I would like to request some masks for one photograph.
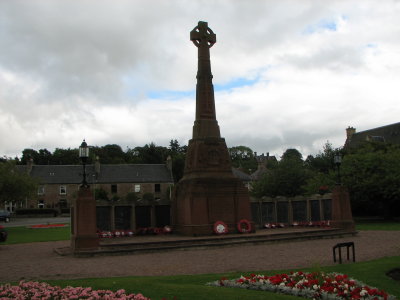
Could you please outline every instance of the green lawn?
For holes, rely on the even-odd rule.
[[[57,228],[41,228],[33,229],[25,227],[10,227],[5,229],[8,231],[8,238],[7,242],[1,244],[8,244],[27,243],[36,242],[53,241],[66,240],[70,239],[70,228],[68,225],[67,227]],[[360,222],[356,222],[356,230],[400,230],[400,222]]]
[[[400,222],[381,222],[383,221],[377,222],[363,222],[359,221],[361,222],[356,222],[356,230],[388,230],[393,231],[400,230]]]
[[[264,299],[276,299],[281,300],[300,299],[297,297],[289,296],[260,291],[249,290],[218,287],[211,287],[205,286],[205,283],[220,279],[221,277],[234,278],[238,277],[242,274],[250,274],[248,273],[227,273],[225,274],[213,274],[181,276],[147,277],[122,277],[91,279],[65,280],[47,281],[53,285],[59,285],[63,287],[68,285],[77,286],[91,287],[95,289],[108,289],[113,290],[124,289],[130,293],[141,293],[145,296],[149,297],[153,300],[159,300],[163,298],[171,300],[175,297],[179,300],[188,299],[192,300],[229,299],[253,300]],[[322,271],[331,272],[338,272],[346,274],[367,284],[384,290],[389,293],[396,296],[400,296],[400,284],[384,274],[394,267],[400,267],[400,256],[396,256],[365,262],[350,264],[346,264],[317,268]],[[272,274],[289,272],[289,270],[282,270],[278,271],[266,271],[252,272],[254,273],[271,275]],[[315,271],[315,268],[307,271]]]
[[[5,243],[1,243],[2,245],[7,244],[27,243],[38,242],[53,241],[66,240],[70,239],[70,227],[69,225],[65,227],[47,228],[33,228],[35,229],[24,227],[12,227],[6,228],[8,235],[7,241]]]

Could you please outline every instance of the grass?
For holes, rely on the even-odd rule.
[[[5,243],[1,243],[2,245],[7,244],[29,243],[36,242],[57,241],[70,239],[70,225],[65,227],[51,228],[33,228],[35,229],[24,227],[10,227],[6,228],[8,235],[7,241]]]
[[[395,231],[400,230],[400,222],[381,222],[383,221],[377,222],[364,222],[358,221],[360,222],[356,222],[356,230],[382,230]]]
[[[265,292],[240,289],[235,289],[212,287],[205,286],[205,283],[220,279],[221,277],[234,278],[238,277],[242,274],[250,274],[245,273],[213,274],[154,277],[120,277],[85,279],[47,281],[53,285],[59,285],[63,287],[69,285],[91,287],[95,289],[109,289],[115,291],[122,288],[131,293],[140,293],[154,300],[165,299],[171,300],[175,299],[179,300],[188,299],[198,300],[221,299],[261,299],[274,299],[281,300],[300,299],[296,297]],[[386,272],[393,268],[400,268],[400,256],[395,256],[372,261],[323,267],[317,267],[307,271],[312,271],[318,269],[327,272],[337,272],[346,274],[367,284],[384,290],[400,298],[400,283],[386,276]],[[70,227],[34,229],[23,227],[11,227],[6,229],[9,234],[7,242],[1,244],[10,244],[51,241],[66,240],[70,239]],[[356,226],[357,230],[400,230],[400,223],[392,222],[357,222]],[[252,273],[272,274],[289,272],[291,270],[281,270],[277,271],[261,271]]]
[[[226,299],[256,300],[267,299],[287,300],[300,298],[267,292],[249,290],[218,287],[209,287],[204,285],[208,282],[217,280],[223,277],[231,278],[236,278],[243,274],[249,274],[247,271],[242,273],[208,274],[198,275],[151,277],[119,277],[47,281],[53,285],[58,285],[64,287],[68,285],[77,286],[91,287],[95,289],[108,289],[113,290],[124,289],[130,293],[141,293],[145,296],[155,300],[166,299],[171,300],[176,299],[178,300],[189,299],[193,300]],[[400,287],[399,283],[385,275],[386,272],[395,267],[400,267],[400,256],[389,257],[371,261],[351,264],[346,264],[324,267],[316,267],[309,269],[303,269],[303,271],[314,271],[319,270],[327,272],[337,272],[346,274],[367,284],[384,290],[389,293],[396,296],[400,296]],[[280,270],[278,271],[261,271],[253,273],[272,275],[278,273],[286,273],[291,270]]]
[[[70,226],[58,228],[41,228],[33,229],[25,227],[10,227],[5,229],[8,231],[8,238],[6,242],[1,244],[10,244],[25,243],[38,242],[53,241],[66,240],[70,239]],[[356,230],[391,230],[400,230],[400,222],[373,222],[369,221],[367,222],[358,221],[356,224]]]

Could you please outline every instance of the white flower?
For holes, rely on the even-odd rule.
[[[281,281],[280,286],[285,286],[285,284],[286,283],[282,282]]]
[[[368,292],[366,290],[362,289],[360,293],[360,297],[361,295],[362,297],[368,294]]]
[[[320,287],[318,285],[314,284],[313,287],[314,290],[316,290]]]

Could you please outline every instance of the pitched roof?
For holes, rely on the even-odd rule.
[[[252,180],[251,176],[245,173],[238,169],[232,167],[232,171],[234,176],[242,180],[243,181],[250,181]]]
[[[95,181],[98,183],[141,183],[146,182],[153,183],[174,182],[172,174],[165,164],[127,164],[109,165],[101,164],[99,174],[96,174],[94,165],[86,165],[87,180],[89,184]],[[44,184],[77,184],[81,183],[83,170],[81,165],[33,165],[30,174],[31,176],[39,179]],[[16,166],[21,171],[26,171],[27,166]]]
[[[359,146],[361,144],[366,141],[377,141],[390,143],[395,144],[400,144],[400,122],[375,128],[367,130],[354,133],[346,140],[346,146],[353,147]]]

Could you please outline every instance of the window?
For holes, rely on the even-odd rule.
[[[117,185],[111,185],[111,193],[116,194],[117,192]]]
[[[155,184],[154,189],[155,192],[161,192],[161,185],[159,184]]]
[[[40,195],[44,195],[45,191],[45,187],[43,186],[39,186],[38,189],[38,193],[36,194]]]
[[[65,185],[61,185],[60,188],[59,192],[60,190],[60,195],[66,195],[67,193],[67,189]]]
[[[44,208],[45,204],[43,199],[39,199],[38,204],[38,208],[42,208],[40,209]]]
[[[139,193],[141,189],[140,184],[135,184],[134,187],[134,191],[137,193]]]

